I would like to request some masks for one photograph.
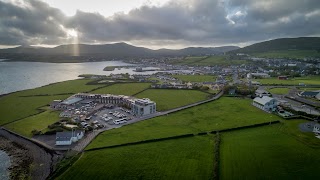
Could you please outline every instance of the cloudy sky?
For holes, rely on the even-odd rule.
[[[0,47],[5,47],[19,45],[31,45],[50,46],[71,43],[83,43],[94,44],[118,42],[125,42],[135,45],[153,48],[179,48],[189,46],[210,46],[233,45],[244,46],[255,42],[282,37],[315,36],[320,36],[320,4],[318,0],[192,0],[0,0]]]

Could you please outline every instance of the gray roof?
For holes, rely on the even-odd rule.
[[[70,97],[72,98],[67,99],[62,102],[62,104],[69,105],[73,104],[82,100],[82,98],[74,97]]]
[[[264,105],[272,100],[274,100],[274,98],[271,98],[267,96],[262,96],[264,97],[259,98],[261,97],[256,97],[253,101],[259,104]]]
[[[68,131],[64,132],[57,132],[56,135],[56,141],[69,141],[72,137],[72,133],[71,131]],[[74,132],[75,135],[82,132],[83,131],[77,130],[75,131]]]
[[[315,95],[319,94],[319,92],[313,91],[305,91],[300,94],[303,96],[317,96]]]

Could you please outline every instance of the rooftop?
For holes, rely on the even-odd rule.
[[[271,98],[267,96],[262,96],[264,97],[256,97],[253,101],[259,104],[264,105],[272,100],[274,100],[274,98]]]
[[[69,105],[76,103],[84,99],[80,98],[74,97],[72,97],[70,98],[69,98],[63,101],[62,104]]]

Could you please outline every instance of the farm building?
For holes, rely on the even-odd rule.
[[[286,76],[278,76],[278,79],[281,80],[287,80],[289,78]]]
[[[81,139],[82,139],[83,135],[84,137],[84,133],[83,131],[75,130],[77,131],[61,132],[57,132],[56,135],[56,145],[60,146],[61,145],[70,145],[74,142],[76,142]]]
[[[254,106],[259,108],[265,111],[271,112],[269,111],[275,111],[278,103],[277,103],[276,99],[268,97],[269,96],[263,96],[261,97],[256,97],[253,101],[252,105],[254,105]]]

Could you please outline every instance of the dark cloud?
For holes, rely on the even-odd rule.
[[[281,37],[310,36],[316,36],[320,34],[320,3],[316,0],[279,0],[275,1],[265,0],[255,1],[257,0],[173,0],[161,7],[149,6],[145,6],[132,10],[127,14],[120,13],[107,18],[97,13],[90,13],[79,11],[72,17],[67,17],[58,9],[52,8],[43,2],[35,0],[27,0],[24,6],[10,3],[5,3],[0,1],[0,44],[5,45],[28,44],[54,44],[67,43],[71,40],[68,37],[67,29],[76,29],[79,33],[79,41],[82,43],[100,43],[120,41],[126,41],[136,43],[140,45],[160,46],[189,45],[212,45],[237,44],[264,40]]]

